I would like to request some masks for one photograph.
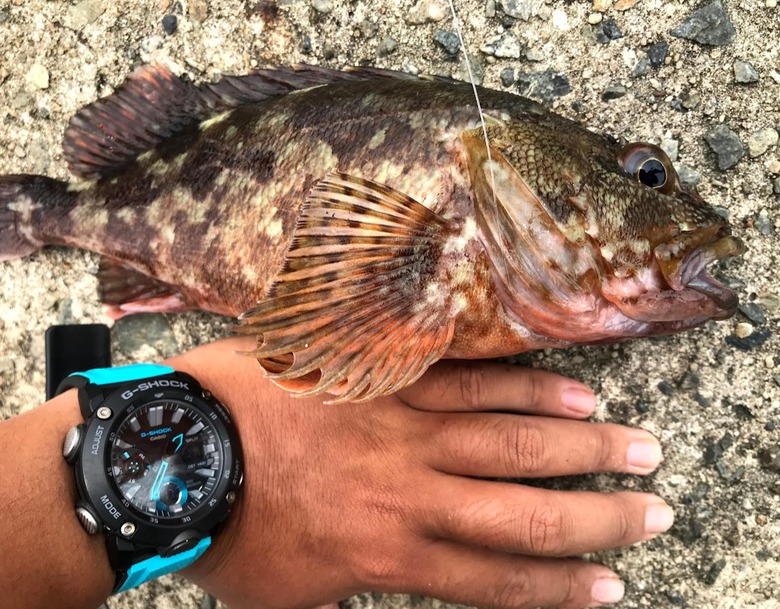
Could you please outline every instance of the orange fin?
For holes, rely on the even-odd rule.
[[[384,185],[343,174],[332,174],[318,183],[307,198],[283,269],[263,300],[255,307],[241,316],[241,332],[258,334],[258,349],[253,353],[277,384],[304,396],[329,391],[338,395],[332,402],[366,400],[391,393],[415,381],[433,363],[443,356],[453,336],[454,317],[451,313],[449,286],[440,282],[439,262],[445,238],[453,231],[451,224],[408,196]]]

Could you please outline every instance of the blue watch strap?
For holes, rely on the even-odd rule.
[[[153,364],[134,364],[109,368],[99,368],[73,374],[70,376],[83,376],[91,383],[98,385],[104,385],[137,380],[157,376],[165,375],[173,373],[174,369],[168,366]]]
[[[116,592],[123,592],[141,585],[149,581],[187,567],[195,561],[207,550],[211,543],[210,535],[199,541],[197,545],[190,549],[169,557],[155,556],[135,564],[128,569],[125,580]]]

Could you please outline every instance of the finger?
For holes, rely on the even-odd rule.
[[[426,444],[426,463],[442,472],[467,476],[528,478],[572,475],[594,472],[619,472],[645,475],[653,471],[661,463],[662,453],[660,443],[647,431],[611,424],[601,424],[542,417],[533,417],[502,414],[451,414],[434,424],[427,435],[431,439]]]
[[[590,492],[557,491],[527,487],[515,484],[483,481],[456,477],[449,477],[431,485],[429,503],[432,507],[418,525],[424,533],[434,538],[443,538],[502,551],[538,556],[566,556],[628,545],[654,537],[669,528],[673,522],[673,511],[659,497],[644,493],[622,492],[609,494]]]
[[[416,561],[409,576],[418,582],[416,592],[458,604],[518,609],[553,606],[568,609],[590,607],[619,602],[623,595],[623,584],[613,572],[601,565],[574,560],[558,560],[516,556],[444,541],[435,542],[423,553],[424,559]]]
[[[559,417],[583,418],[591,415],[596,406],[596,397],[588,387],[578,382],[546,371],[492,362],[445,361],[432,366],[420,380],[399,392],[398,396],[411,406],[420,409],[436,411],[474,411],[503,410],[547,415]]]

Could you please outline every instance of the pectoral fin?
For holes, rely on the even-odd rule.
[[[451,340],[454,328],[448,286],[440,283],[439,257],[446,237],[452,230],[448,222],[411,198],[387,186],[343,174],[334,174],[317,183],[306,200],[284,268],[264,299],[241,317],[241,332],[258,334],[258,348],[254,353],[273,381],[301,395],[312,395],[328,391],[339,395],[333,402],[366,400],[393,392],[415,381],[431,364],[443,356]]]

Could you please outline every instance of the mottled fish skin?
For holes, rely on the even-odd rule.
[[[163,70],[151,67],[131,81],[141,99],[167,86],[192,110],[175,114],[176,132],[168,137],[164,123],[136,136],[159,145],[133,156],[133,145],[90,135],[87,111],[65,137],[73,168],[95,179],[63,186],[37,187],[25,176],[0,177],[0,202],[9,201],[17,234],[0,246],[0,259],[27,254],[41,245],[55,243],[92,250],[114,261],[103,277],[105,299],[115,316],[137,311],[203,309],[244,319],[247,332],[259,334],[258,359],[280,384],[294,391],[342,393],[345,399],[365,399],[394,391],[415,379],[438,357],[490,357],[544,347],[599,342],[678,331],[733,314],[737,298],[706,273],[706,263],[743,251],[726,224],[694,191],[683,190],[665,154],[650,145],[623,146],[611,137],[595,134],[525,98],[479,88],[490,146],[487,150],[471,85],[377,71],[341,81],[340,73],[311,68],[319,86],[262,96],[238,78],[226,83],[234,88],[192,90]],[[663,164],[667,179],[655,189],[639,182],[637,158]],[[123,264],[136,272],[136,292],[127,287]],[[120,116],[137,102],[118,93]],[[277,71],[268,77],[272,87],[295,72]],[[113,107],[97,102],[111,128]],[[373,337],[390,351],[381,354],[367,344]],[[408,374],[394,368],[388,353],[409,367]],[[398,317],[382,317],[385,300]],[[317,321],[337,311],[329,327]],[[350,298],[361,307],[349,310]]]

